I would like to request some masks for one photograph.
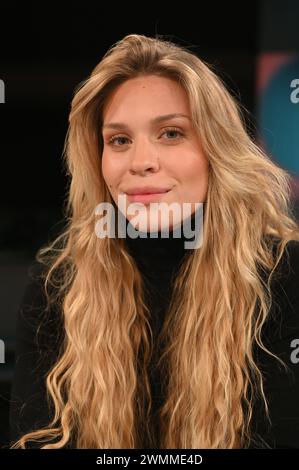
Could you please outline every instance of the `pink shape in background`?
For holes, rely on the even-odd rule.
[[[292,61],[299,54],[284,52],[278,52],[276,53],[262,53],[258,56],[257,61],[256,94],[261,95],[264,91],[269,81],[276,71],[284,65]],[[299,178],[292,175],[291,187],[292,189],[292,196],[299,200]],[[264,144],[259,135],[259,145],[265,150]]]

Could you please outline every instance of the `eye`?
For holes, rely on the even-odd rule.
[[[126,136],[122,135],[114,135],[116,136],[112,136],[108,141],[109,146],[110,145],[115,145],[113,146],[120,147],[126,145],[128,140],[129,140]],[[179,135],[179,138],[181,138],[185,135],[177,128],[172,127],[170,128],[166,128],[160,136],[160,137],[165,134],[170,133]],[[171,138],[169,139],[165,139],[168,140],[177,140],[177,138]]]
[[[116,145],[115,142],[116,141],[119,139],[128,140],[125,136],[119,135],[120,136],[115,136],[111,137],[108,141],[108,144],[112,145],[121,146],[123,145]]]
[[[177,134],[181,137],[179,138],[183,137],[184,134],[178,129],[176,128],[166,128],[168,129],[164,129],[163,133],[161,135],[169,133],[171,133]],[[178,140],[173,138],[172,138],[170,139],[166,139],[169,140]]]

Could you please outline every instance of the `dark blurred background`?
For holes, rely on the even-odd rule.
[[[127,34],[136,33],[152,36],[159,34],[189,48],[214,66],[231,91],[248,111],[247,118],[249,131],[256,136],[275,160],[293,175],[294,212],[298,218],[299,170],[299,104],[290,101],[290,81],[299,77],[299,3],[293,0],[256,2],[196,2],[196,11],[192,5],[143,4],[134,8],[114,4],[110,7],[91,2],[69,3],[67,9],[43,3],[28,3],[21,5],[12,2],[1,5],[0,52],[0,78],[5,94],[0,97],[0,152],[1,156],[0,241],[0,338],[4,343],[5,357],[0,366],[0,446],[8,442],[8,403],[14,363],[15,323],[17,313],[28,279],[28,269],[38,249],[58,234],[63,222],[62,206],[66,196],[66,177],[62,162],[62,154],[71,100],[76,86],[87,77],[109,47]]]

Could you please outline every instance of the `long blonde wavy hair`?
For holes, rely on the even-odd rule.
[[[291,193],[290,175],[272,161],[250,135],[240,105],[211,66],[184,47],[162,38],[131,34],[111,46],[88,78],[77,86],[72,102],[67,135],[63,154],[70,179],[65,209],[66,227],[54,241],[39,250],[36,258],[47,266],[43,287],[50,303],[58,303],[64,323],[65,336],[58,360],[48,373],[46,380],[48,400],[54,407],[53,419],[47,427],[23,435],[11,448],[26,448],[28,441],[38,441],[43,449],[60,449],[73,440],[76,448],[141,448],[145,432],[153,447],[170,448],[243,448],[248,446],[255,398],[261,398],[266,415],[270,420],[267,399],[264,392],[263,377],[254,356],[256,346],[273,355],[262,342],[262,329],[271,308],[271,278],[289,240],[299,240],[299,228],[290,207]],[[171,78],[179,83],[188,95],[193,122],[209,162],[209,184],[205,207],[202,245],[187,258],[178,271],[161,336],[165,346],[158,365],[163,369],[165,399],[160,411],[161,442],[156,444],[149,422],[152,399],[147,369],[153,348],[152,334],[149,319],[150,312],[145,301],[143,278],[121,238],[98,238],[95,233],[95,207],[101,202],[114,203],[101,173],[101,157],[103,146],[101,128],[103,107],[110,94],[118,85],[131,78],[149,74]]]

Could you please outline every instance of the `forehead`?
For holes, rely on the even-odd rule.
[[[135,117],[148,115],[148,119],[155,116],[169,114],[180,113],[189,114],[189,101],[186,93],[182,86],[175,81],[171,79],[154,75],[132,78],[118,86],[107,98],[103,110],[103,115],[104,121],[116,120],[126,121],[130,115],[134,114]]]

